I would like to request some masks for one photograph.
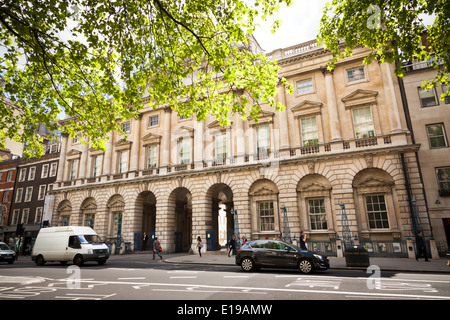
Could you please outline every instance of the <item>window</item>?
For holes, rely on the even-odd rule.
[[[6,190],[5,192],[4,190],[2,202],[5,203],[7,203],[9,199],[9,190]]]
[[[126,122],[122,123],[122,128],[125,133],[129,133],[131,128],[131,123],[129,122]]]
[[[147,148],[147,169],[149,169],[157,167],[157,145],[155,144],[153,145],[149,145]]]
[[[100,175],[101,173],[101,156],[93,156],[92,161],[92,177],[96,177]]]
[[[308,79],[306,80],[302,80],[297,82],[297,94],[301,94],[310,93],[314,91],[313,86],[312,79]]]
[[[22,224],[26,224],[28,223],[29,215],[29,208],[27,208],[23,209],[23,210],[21,222]]]
[[[128,150],[124,150],[119,152],[119,164],[118,171],[119,173],[123,173],[128,171]]]
[[[321,198],[323,199],[312,199],[308,200],[309,216],[310,218],[311,230],[325,230],[328,228],[327,225],[325,205],[325,199]]]
[[[14,210],[13,211],[12,219],[11,221],[11,225],[17,225],[19,220],[20,210],[21,209],[16,209]]]
[[[448,147],[445,132],[444,126],[441,122],[440,124],[436,124],[428,125],[426,126],[428,138],[430,146],[430,148],[437,148]]]
[[[370,229],[385,229],[389,228],[388,216],[386,204],[384,195],[371,195],[366,197],[366,206],[368,218],[369,225]]]
[[[450,86],[448,85],[442,85],[442,92],[445,93],[448,91],[450,91]],[[450,104],[450,95],[446,95],[444,98],[445,105],[446,104]]]
[[[41,178],[46,178],[48,177],[49,169],[49,164],[44,164],[42,167]]]
[[[11,170],[7,172],[7,180],[5,181],[10,182],[12,181],[13,172],[15,171]]]
[[[149,118],[148,127],[152,127],[160,125],[159,124],[159,115],[155,115],[157,116],[150,116]]]
[[[354,128],[355,132],[355,139],[362,139],[375,136],[371,110],[370,106],[366,106],[364,107],[356,108],[352,110]]]
[[[436,171],[437,180],[439,192],[440,197],[441,196],[450,196],[450,167],[444,167],[442,168],[437,168]]]
[[[73,139],[73,144],[77,144],[81,142],[80,141],[81,134],[77,134]]]
[[[39,189],[38,200],[44,200],[46,193],[46,185],[40,185]]]
[[[217,160],[226,159],[227,157],[227,136],[226,132],[222,132],[216,135],[215,136],[215,156]]]
[[[16,195],[15,200],[16,203],[20,203],[22,200],[23,192],[23,188],[18,188],[17,191]]]
[[[36,167],[31,167],[29,171],[28,181],[29,180],[33,180],[35,179]]]
[[[69,180],[75,180],[77,175],[78,159],[73,159],[75,160],[71,160],[69,166]]]
[[[36,213],[34,223],[39,224],[42,222],[43,212],[43,207],[40,207],[36,208]]]
[[[24,202],[29,202],[33,199],[32,198],[33,187],[27,187],[26,189]]]
[[[260,231],[273,231],[276,229],[275,228],[274,206],[272,201],[265,201],[263,202],[258,202],[258,206],[260,223]]]
[[[52,163],[50,165],[50,175],[51,177],[56,176],[57,172],[57,167],[58,163],[56,162]]]
[[[189,164],[191,161],[191,145],[190,140],[192,139],[186,138],[181,138],[178,140],[179,158],[179,163],[182,164]]]
[[[26,168],[22,168],[24,169],[20,169],[19,174],[19,176],[18,181],[21,182],[25,181],[26,172]]]
[[[301,132],[302,144],[304,146],[308,146],[317,145],[319,142],[318,130],[316,118],[315,116],[311,117],[305,118],[300,119]]]
[[[418,89],[420,101],[422,107],[427,107],[439,105],[436,92],[435,88],[428,89],[424,89],[420,87]]]
[[[263,159],[268,157],[270,153],[270,132],[269,125],[264,125],[256,127],[257,145],[257,151],[258,159]]]
[[[347,79],[349,84],[354,82],[358,82],[366,79],[364,67],[358,67],[356,68],[355,68],[347,70]]]

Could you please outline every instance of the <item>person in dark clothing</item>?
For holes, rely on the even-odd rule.
[[[417,251],[416,256],[416,261],[418,261],[418,258],[421,257],[422,253],[424,255],[425,261],[429,262],[426,249],[425,240],[422,231],[419,231],[419,232],[416,238]]]
[[[231,254],[235,255],[236,254],[236,250],[235,235],[233,234],[227,245],[228,245],[228,257],[232,256],[231,255]]]
[[[304,231],[301,231],[300,242],[300,248],[303,250],[307,250],[306,241],[306,235]]]
[[[142,251],[145,251],[147,247],[148,236],[145,231],[143,237],[142,242],[143,240],[142,247]]]

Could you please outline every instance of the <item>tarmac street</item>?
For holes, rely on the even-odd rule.
[[[331,269],[305,275],[296,270],[272,269],[262,269],[257,272],[244,272],[235,263],[233,257],[217,254],[204,254],[201,259],[196,255],[175,254],[165,255],[163,260],[152,260],[152,256],[148,254],[112,255],[105,265],[101,266],[94,263],[87,263],[81,268],[71,264],[63,266],[58,263],[48,263],[38,268],[28,257],[21,257],[12,265],[0,264],[0,300],[122,300],[173,301],[177,307],[181,301],[189,301],[183,311],[195,311],[189,303],[203,301],[228,301],[232,306],[235,298],[261,302],[271,300],[284,301],[309,300],[450,300],[450,271],[445,259],[426,262],[404,259],[371,259],[371,269],[346,268],[344,259],[330,257]],[[218,308],[209,310],[209,316],[222,311]],[[247,307],[248,312],[262,309]],[[239,310],[231,309],[234,313]]]

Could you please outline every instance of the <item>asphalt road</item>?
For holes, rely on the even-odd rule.
[[[265,269],[252,273],[245,273],[237,266],[192,265],[174,264],[152,259],[151,255],[126,255],[122,256],[111,256],[105,265],[100,266],[95,263],[87,263],[80,268],[70,264],[63,266],[58,263],[47,263],[39,268],[30,260],[20,260],[11,265],[0,263],[0,300],[19,301],[42,300],[146,300],[157,304],[162,300],[173,301],[166,309],[175,314],[188,314],[196,312],[196,316],[205,317],[231,315],[260,315],[264,312],[275,312],[274,300],[295,305],[296,301],[315,300],[436,300],[443,301],[450,300],[450,275],[431,273],[394,273],[370,274],[362,271],[332,270],[317,272],[310,275],[304,275],[295,270],[273,270]],[[200,302],[216,301],[210,310],[198,306]]]

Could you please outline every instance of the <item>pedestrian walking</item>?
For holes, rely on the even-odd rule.
[[[203,247],[204,244],[203,243],[200,236],[198,236],[197,241],[197,246],[200,259],[202,256],[201,251]]]
[[[153,243],[153,260],[155,260],[155,254],[159,254],[158,255],[162,261],[161,251],[162,251],[161,247],[160,242],[156,236]]]
[[[146,232],[144,232],[142,242],[143,240],[142,245],[142,251],[145,251],[147,247],[148,235],[147,236]]]
[[[300,248],[303,250],[307,250],[306,241],[307,236],[306,235],[304,231],[302,229],[300,237]]]
[[[231,254],[235,255],[236,244],[235,241],[235,235],[233,234],[229,241],[227,245],[228,247],[228,257],[232,256],[231,255]]]
[[[416,261],[418,261],[418,259],[423,253],[426,262],[430,261],[428,259],[426,248],[425,241],[422,231],[419,231],[419,232],[416,237],[417,252],[416,257]]]

